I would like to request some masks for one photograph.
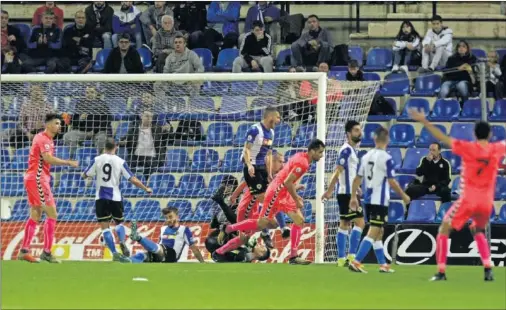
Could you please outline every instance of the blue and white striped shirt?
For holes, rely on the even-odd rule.
[[[260,122],[250,127],[247,133],[246,141],[252,145],[250,152],[250,156],[251,164],[256,165],[265,165],[265,158],[268,152],[272,147],[274,136],[274,130],[265,128],[265,126]]]
[[[365,183],[364,199],[367,204],[380,205],[388,208],[390,199],[390,187],[388,181],[388,179],[396,177],[395,176],[394,162],[390,154],[383,150],[375,148],[369,151],[362,157],[358,173],[359,177],[364,177]]]
[[[161,227],[160,235],[160,239],[159,243],[169,248],[173,248],[177,256],[178,262],[183,251],[185,246],[192,246],[195,242],[189,227],[182,225],[175,227],[171,227],[166,225]]]
[[[344,171],[339,176],[339,183],[338,194],[351,194],[352,183],[357,173],[359,160],[355,149],[348,143],[344,143],[339,152],[339,156],[337,165],[343,167]]]

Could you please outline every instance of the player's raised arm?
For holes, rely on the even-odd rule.
[[[425,114],[423,110],[419,111],[415,108],[411,108],[408,112],[410,117],[414,120],[419,122],[423,124],[432,135],[438,140],[450,147],[452,146],[452,138],[446,135],[438,128],[426,119]]]

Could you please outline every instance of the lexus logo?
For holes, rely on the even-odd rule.
[[[419,229],[404,229],[397,232],[399,239],[397,254],[397,263],[401,265],[415,265],[422,264],[434,256],[436,249],[436,239],[429,233]],[[389,249],[391,241],[393,245],[394,232],[386,238],[384,243],[386,251],[385,255],[391,262],[392,258]]]

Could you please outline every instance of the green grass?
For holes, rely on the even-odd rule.
[[[482,267],[449,266],[448,274],[449,280],[445,282],[427,282],[435,270],[435,266],[396,266],[397,272],[393,274],[381,274],[376,271],[376,266],[368,266],[369,274],[354,274],[343,268],[338,268],[333,265],[294,266],[282,264],[137,264],[66,262],[60,265],[34,264],[12,261],[2,261],[2,309],[149,309],[166,309],[175,308],[208,309],[212,308],[229,309],[314,309],[357,308],[392,309],[396,308],[437,309],[506,309],[506,268],[495,268],[496,282],[484,283]],[[134,282],[135,277],[147,278],[149,282]]]

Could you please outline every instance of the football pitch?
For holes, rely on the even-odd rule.
[[[338,268],[333,265],[294,266],[285,264],[197,264],[193,263],[169,264],[131,264],[84,262],[65,262],[61,265],[35,264],[13,261],[2,261],[2,309],[275,309],[337,309],[341,308],[388,309],[506,309],[506,267],[495,268],[495,282],[484,282],[482,267],[449,266],[447,282],[428,282],[435,270],[435,266],[395,266],[396,274],[380,274],[374,265],[367,266],[368,274],[351,273],[345,268]],[[140,277],[145,281],[133,281]]]

